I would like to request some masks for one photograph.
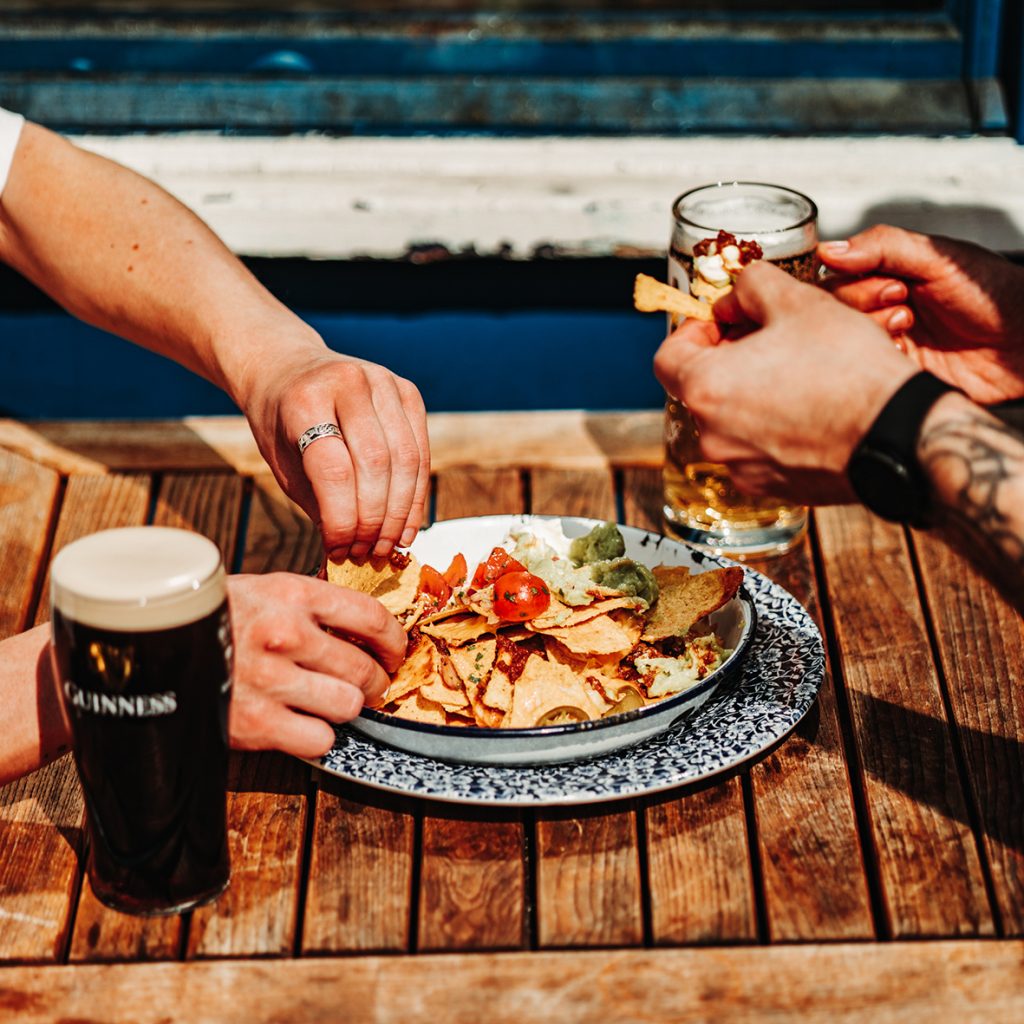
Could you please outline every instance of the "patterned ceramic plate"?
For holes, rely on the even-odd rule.
[[[455,764],[397,749],[345,726],[337,728],[336,745],[317,763],[323,770],[354,782],[396,793],[456,803],[502,806],[544,806],[591,803],[654,793],[710,777],[733,768],[770,749],[796,726],[815,700],[824,675],[824,651],[821,636],[806,610],[785,590],[748,567],[744,586],[756,609],[756,629],[736,681],[721,688],[690,717],[637,744],[598,756],[535,766]]]

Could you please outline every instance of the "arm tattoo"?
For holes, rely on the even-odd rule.
[[[946,532],[953,547],[971,557],[1019,609],[1024,609],[1024,510],[1019,499],[1024,489],[1024,436],[980,409],[937,424],[923,433],[917,446],[921,463],[938,497],[938,525]]]

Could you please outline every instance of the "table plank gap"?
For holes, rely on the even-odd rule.
[[[1024,625],[1019,614],[973,566],[934,536],[918,532],[911,537],[931,624],[950,720],[955,723],[954,735],[971,799],[973,819],[998,924],[1005,935],[1024,935],[1024,803],[1019,786],[1007,785],[1007,780],[1024,777],[1024,705],[1019,684],[1024,666]]]
[[[409,800],[361,787],[323,773],[318,775],[301,952],[306,956],[341,952],[380,952],[403,953],[409,950],[415,834],[414,804]]]
[[[903,530],[875,518],[859,506],[819,509],[816,518],[833,624],[842,660],[842,678],[866,795],[866,805],[879,867],[888,928],[896,938],[994,935],[995,928],[979,857],[951,747],[950,733]],[[933,898],[941,889],[943,900]]]
[[[256,753],[232,753],[229,770],[228,815],[232,881],[227,891],[214,903],[198,909],[190,915],[186,953],[188,959],[225,956],[289,956],[298,942],[298,924],[308,808],[309,768],[296,759],[268,751]],[[182,515],[197,528],[213,538],[243,572],[307,571],[317,559],[320,541],[313,525],[286,497],[271,474],[264,473],[249,481],[222,473],[191,477],[168,474],[162,483],[156,517],[158,523]],[[190,493],[189,487],[204,489],[202,494]]]
[[[734,777],[656,797],[644,802],[651,937],[655,945],[743,943],[757,942],[758,933],[754,877],[742,788],[739,778]],[[622,471],[623,517],[627,524],[661,533],[661,474],[659,469],[627,468]]]
[[[424,807],[418,898],[416,949],[423,950],[511,949],[527,947],[530,938],[527,906],[524,822],[519,811],[473,812],[470,816],[456,808]],[[521,511],[525,508],[524,478],[518,468],[493,470],[447,470],[436,474],[434,508],[436,520]]]
[[[178,527],[203,533],[217,543],[224,557],[230,560],[235,544],[242,486],[239,478],[223,473],[210,474],[164,474],[158,482],[143,488],[139,477],[110,475],[73,477],[72,482],[80,481],[79,489],[101,495],[117,481],[122,480],[119,491],[110,494],[107,500],[113,508],[118,501],[135,522],[151,521],[153,525]],[[117,913],[100,904],[87,880],[82,888],[70,957],[75,962],[157,959],[176,959],[188,948],[190,915],[143,918]]]
[[[569,947],[641,944],[650,927],[645,921],[639,828],[633,803],[608,805],[601,814],[540,811],[536,817],[538,940],[542,947]],[[581,516],[614,521],[617,517],[615,478],[611,469],[554,470],[536,467],[530,475],[532,511],[538,514]]]
[[[858,813],[855,788],[833,680],[834,661],[821,609],[822,584],[810,536],[781,557],[751,561],[749,565],[792,593],[808,611],[826,642],[825,676],[816,703],[787,740],[750,769],[753,826],[750,834],[756,845],[769,941],[833,941],[874,938],[878,932],[872,906],[872,882],[864,855],[864,832]]]

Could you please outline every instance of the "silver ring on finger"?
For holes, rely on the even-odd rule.
[[[328,437],[336,437],[343,440],[343,435],[338,425],[332,422],[323,422],[314,425],[305,430],[299,437],[297,442],[298,450],[301,457],[311,444],[320,439]]]

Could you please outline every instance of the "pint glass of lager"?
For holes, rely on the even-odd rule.
[[[809,197],[780,186],[748,182],[728,182],[699,187],[682,194],[673,204],[673,223],[668,262],[668,281],[676,287],[699,296],[713,297],[717,288],[729,283],[728,266],[724,267],[719,247],[727,251],[725,262],[764,258],[808,283],[816,279],[817,209]],[[802,536],[807,520],[806,508],[773,498],[754,498],[737,492],[724,466],[708,462],[701,454],[697,427],[685,406],[669,396],[665,418],[664,517],[669,531],[694,544],[736,556],[776,554],[789,549]]]
[[[226,833],[227,716],[231,687],[232,649],[224,571],[217,546],[197,533],[158,527],[139,527],[98,532],[66,546],[52,564],[52,645],[55,673],[73,739],[75,759],[84,794],[88,827],[88,873],[96,897],[114,909],[137,914],[175,913],[211,900],[225,888],[230,877]]]

